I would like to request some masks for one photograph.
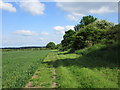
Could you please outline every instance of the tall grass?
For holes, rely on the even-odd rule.
[[[86,57],[95,58],[97,59],[98,57],[98,60],[107,61],[109,64],[109,62],[114,63],[117,65],[118,63],[118,55],[119,57],[118,53],[120,53],[120,47],[119,49],[120,45],[118,44],[114,44],[109,46],[101,44],[97,44],[91,47],[80,50],[75,51],[76,54],[80,54],[86,56]]]
[[[65,53],[58,52],[58,60],[56,60],[57,74],[58,79],[57,80],[58,84],[58,88],[118,88],[118,65],[117,60],[118,62],[118,57],[117,52],[118,54],[119,45],[115,44],[111,46],[108,46],[100,44],[97,44],[91,47],[80,50],[77,50],[75,53],[78,55],[73,54]]]

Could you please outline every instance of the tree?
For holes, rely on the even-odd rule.
[[[100,29],[108,29],[114,26],[114,23],[108,22],[105,20],[97,20],[93,23],[94,25],[94,26]]]
[[[76,26],[75,24],[74,30],[77,31],[84,27],[84,25],[82,24],[77,24]]]
[[[56,47],[55,43],[53,42],[49,42],[46,46],[46,48],[55,49]]]
[[[93,17],[94,16],[88,15],[90,16],[85,16],[81,19],[80,24],[78,24],[74,27],[75,31],[78,31],[85,26],[86,26],[92,23],[98,19]]]
[[[78,24],[74,27],[75,31],[71,30],[66,31],[64,37],[63,35],[63,40],[61,42],[62,46],[62,50],[69,50],[73,52],[74,51],[78,49],[83,49],[83,48],[91,46],[97,43],[110,44],[112,44],[117,41],[120,40],[120,38],[118,36],[120,35],[120,31],[118,29],[120,28],[120,24],[115,26],[114,27],[114,23],[108,22],[105,20],[97,20],[97,18],[95,18],[92,16],[86,16],[82,18],[80,22],[80,24]]]
[[[74,40],[73,47],[72,45],[73,50],[82,49],[86,47],[91,46],[97,43],[101,42],[101,40],[106,38],[106,34],[107,30],[105,29],[101,29],[94,27],[94,24],[90,24],[86,26],[79,31],[77,33]]]
[[[115,42],[120,43],[120,24],[116,25],[110,28],[109,29],[106,33],[106,39],[105,43],[108,44],[113,44]]]
[[[85,25],[85,26],[97,20],[97,18],[92,17],[94,16],[88,15],[90,16],[85,16],[81,19],[80,24]]]
[[[74,40],[74,39],[76,32],[70,29],[71,30],[66,31],[64,37],[63,35],[63,39],[61,43],[62,45],[62,49],[65,50],[70,49]]]
[[[56,49],[60,50],[62,48],[62,44],[60,43],[56,45]]]

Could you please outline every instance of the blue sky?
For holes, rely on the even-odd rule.
[[[1,3],[2,3],[2,7],[0,7],[0,11],[2,11],[2,40],[2,46],[0,46],[1,47],[8,47],[27,46],[43,46],[47,44],[48,42],[52,41],[56,43],[57,45],[61,41],[65,31],[69,29],[73,29],[74,25],[78,24],[82,16],[91,15],[98,18],[99,19],[104,19],[111,22],[118,23],[117,4],[118,3],[101,3],[97,2],[91,3],[85,2],[87,3],[80,3],[71,2],[73,3],[65,2],[41,2],[37,0],[34,0],[37,2],[31,2],[31,0],[28,2],[16,2],[18,3],[12,2],[13,3],[8,2],[0,2]]]

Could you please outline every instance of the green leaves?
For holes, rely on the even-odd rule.
[[[72,46],[72,45],[75,39],[76,32],[72,30],[68,30],[67,32],[66,30],[64,37],[63,35],[64,40],[62,40],[62,43],[61,41],[63,48],[62,47],[63,51],[68,49],[73,47]]]
[[[74,27],[75,31],[79,31],[82,27],[83,29],[85,25],[86,26],[92,23],[98,19],[93,17],[94,16],[88,15],[90,16],[85,16],[81,19],[80,24],[78,24]]]
[[[78,24],[74,27],[75,31],[71,30],[66,31],[64,37],[63,35],[63,39],[61,43],[62,45],[62,50],[64,51],[70,49],[72,50],[70,51],[76,51],[74,50],[82,49],[86,47],[89,47],[93,45],[98,43],[107,44],[112,44],[118,41],[118,38],[120,41],[120,38],[118,37],[120,34],[120,33],[118,29],[120,28],[120,24],[115,26],[114,27],[114,23],[108,22],[105,20],[97,20],[97,18],[93,18],[95,17],[88,15],[90,16],[85,16],[81,19],[80,24]]]
[[[49,42],[46,46],[46,48],[53,49],[57,48],[56,47],[55,43],[53,42]]]
[[[115,23],[108,22],[105,20],[97,20],[93,23],[97,28],[102,29],[107,29],[115,25],[113,24]]]

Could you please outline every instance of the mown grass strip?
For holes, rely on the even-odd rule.
[[[57,86],[53,86],[53,82],[55,85],[55,79],[57,79],[52,77],[55,76],[55,72],[53,72],[53,69],[55,71],[54,64],[53,66],[54,62],[55,58],[56,60],[55,52],[53,52],[51,51],[44,60],[41,64],[39,68],[37,70],[35,74],[36,75],[38,76],[35,78],[33,78],[29,81],[32,82],[32,86],[31,87],[46,88],[54,88]]]
[[[61,68],[60,66],[57,70],[57,76],[58,74],[57,78],[58,88],[76,88],[79,82],[78,83],[75,77],[68,68],[64,67],[61,66]]]

